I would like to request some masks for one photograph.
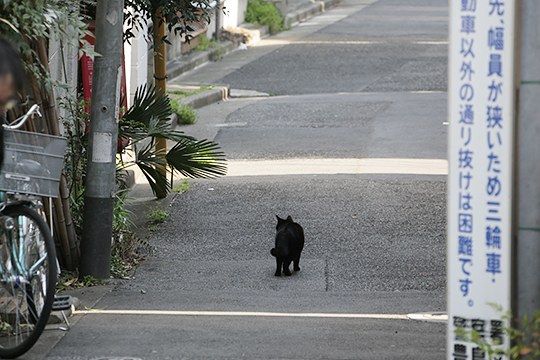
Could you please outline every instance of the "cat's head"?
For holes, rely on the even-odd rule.
[[[285,219],[280,218],[277,214],[276,216],[278,222],[276,226],[276,230],[279,230],[280,227],[289,223],[293,223],[293,220],[291,216],[290,215]]]

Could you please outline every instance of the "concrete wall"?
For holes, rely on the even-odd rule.
[[[149,57],[153,55],[149,49],[149,45],[143,35],[147,31],[146,27],[142,32],[135,32],[135,37],[131,39],[130,44],[124,44],[126,79],[127,94],[129,94],[128,101],[128,107],[132,104],[133,97],[137,88],[148,83],[148,65]]]
[[[240,25],[244,22],[244,14],[247,7],[247,0],[225,0],[224,3],[225,9],[225,13],[222,17],[223,21],[223,28],[232,27],[236,27]]]
[[[78,33],[73,27],[67,27],[68,23],[67,19],[63,19],[65,26],[65,33],[62,34],[52,33],[49,42],[48,52],[49,66],[51,79],[61,86],[54,87],[55,97],[60,98],[69,98],[76,102],[77,97],[78,63],[79,43],[77,39]],[[59,118],[67,118],[70,116],[68,111],[62,106],[57,106]],[[63,121],[59,122],[60,132],[64,132]]]
[[[247,0],[221,0],[224,7],[225,7],[224,12],[221,12],[221,24],[222,28],[237,27],[244,23],[245,16],[245,12],[247,8]],[[213,38],[215,31],[215,11],[212,15],[211,20],[207,33],[207,38]]]
[[[182,55],[181,50],[181,40],[179,36],[175,36],[172,32],[168,34],[168,39],[171,43],[172,45],[167,44],[166,47],[166,57],[167,61],[170,61],[179,57]]]
[[[206,36],[208,39],[212,39],[214,37],[216,20],[216,16],[215,11],[213,11],[210,17],[210,22],[208,25],[207,31],[206,32]]]

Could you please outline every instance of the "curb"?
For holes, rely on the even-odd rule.
[[[179,58],[167,62],[167,79],[173,79],[197,67],[221,57],[237,49],[238,45],[230,41],[220,43],[218,48],[198,53],[193,54]],[[338,4],[342,0],[323,0],[321,1],[315,1],[311,4],[300,8],[284,16],[284,27],[288,29],[295,27],[300,23],[312,18],[317,15],[324,12],[329,8]],[[253,38],[248,45],[252,45],[261,39],[270,35],[269,26],[261,26],[245,23],[239,26],[249,30],[252,34]]]
[[[218,48],[198,53],[192,54],[185,57],[186,59],[179,58],[167,62],[167,78],[171,79],[175,78],[184,73],[208,62],[214,59],[216,59],[236,49],[238,47],[233,43],[228,41],[221,44]]]
[[[203,92],[199,94],[189,96],[178,100],[183,104],[191,107],[194,109],[198,109],[203,107],[209,105],[222,101],[229,99],[230,89],[228,85],[221,85],[219,86],[214,86],[214,88]],[[171,117],[171,125],[174,126],[179,125],[177,114],[173,113]]]
[[[212,84],[213,88],[198,94],[189,96],[179,100],[180,102],[186,105],[191,106],[194,110],[214,103],[228,99],[230,93],[230,89],[228,85],[221,85],[217,86]]]
[[[317,15],[326,11],[326,9],[334,6],[338,4],[341,0],[324,0],[322,1],[316,1],[309,5],[296,10],[289,14],[285,15],[284,26],[287,28],[295,27],[301,22],[303,22]]]

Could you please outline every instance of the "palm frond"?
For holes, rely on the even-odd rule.
[[[196,141],[196,139],[191,136],[185,134],[184,132],[177,130],[170,126],[170,123],[165,123],[156,119],[151,119],[148,125],[148,132],[149,136],[152,136],[158,138],[164,138],[176,142],[184,141],[185,140]]]
[[[152,86],[148,86],[144,85],[137,88],[132,105],[123,116],[123,121],[134,122],[138,122],[147,126],[153,117],[162,122],[170,123],[170,117],[172,114],[169,97],[165,94],[157,94],[156,89]]]
[[[166,176],[151,166],[138,162],[137,164],[143,173],[147,180],[151,188],[154,195],[158,197],[158,194],[165,194],[169,193],[171,189],[171,185]]]
[[[166,158],[168,165],[173,169],[188,177],[197,178],[213,178],[225,175],[227,171],[225,154],[221,152],[218,144],[208,140],[202,140],[198,141],[192,138],[184,137],[167,153]]]
[[[153,142],[150,142],[148,145],[137,152],[137,158],[135,162],[139,167],[148,181],[154,195],[163,194],[167,194],[171,189],[171,184],[166,175],[166,161],[163,155],[156,151],[153,146]]]
[[[167,194],[171,189],[171,183],[166,175],[168,171],[177,171],[185,176],[195,178],[213,178],[225,175],[227,170],[225,155],[216,143],[208,140],[198,140],[172,128],[170,118],[172,112],[168,96],[157,94],[154,88],[144,86],[138,88],[132,106],[124,115],[119,127],[119,136],[130,138],[132,143],[139,143],[144,140],[151,139],[142,149],[138,151],[135,163],[142,171],[149,183],[155,195]],[[155,138],[165,138],[176,143],[168,153],[160,152],[154,148]]]
[[[132,139],[132,142],[137,142],[145,139],[149,137],[148,132],[148,127],[144,124],[140,122],[127,120],[122,120],[119,124],[118,134],[119,138],[124,138],[124,137]]]
[[[169,121],[165,122],[155,117],[152,117],[148,123],[147,127],[148,135],[157,138],[168,138],[167,133],[171,131],[171,125]]]

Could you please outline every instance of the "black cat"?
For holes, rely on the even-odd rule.
[[[287,219],[282,219],[276,215],[278,222],[276,228],[277,232],[275,240],[275,248],[271,249],[272,256],[276,257],[277,268],[274,276],[281,276],[281,269],[283,268],[284,275],[288,276],[292,275],[289,269],[290,262],[294,262],[294,271],[300,271],[299,263],[301,254],[304,244],[304,232],[302,226],[294,222],[291,216],[288,216]]]

